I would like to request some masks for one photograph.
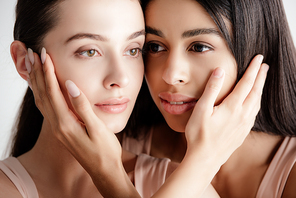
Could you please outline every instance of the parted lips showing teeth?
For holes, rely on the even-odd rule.
[[[185,103],[189,103],[187,102],[178,102],[170,101],[172,102],[166,101],[168,102],[172,105],[181,105]]]

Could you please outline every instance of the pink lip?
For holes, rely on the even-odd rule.
[[[171,114],[179,115],[184,113],[194,108],[195,105],[198,99],[190,97],[180,94],[172,94],[167,92],[163,92],[159,94],[159,96],[161,100],[161,104],[165,111]]]
[[[99,107],[101,110],[107,113],[115,114],[122,113],[127,107],[127,105],[130,100],[127,98],[112,98],[105,101],[101,102],[97,104],[95,104],[95,106]]]

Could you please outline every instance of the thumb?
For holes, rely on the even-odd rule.
[[[68,91],[70,100],[75,111],[82,120],[88,130],[89,135],[91,139],[93,136],[92,132],[94,131],[98,131],[98,129],[104,126],[104,123],[97,117],[92,108],[91,105],[86,97],[83,93],[75,84],[75,83],[70,80],[67,80],[65,84]]]

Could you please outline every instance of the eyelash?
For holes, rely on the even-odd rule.
[[[213,48],[207,45],[200,43],[193,43],[188,49],[188,51],[192,51],[198,53],[204,53],[208,51],[212,51],[213,49]],[[202,48],[203,49],[199,51],[199,49],[195,49],[195,47],[196,47]],[[206,50],[202,50],[204,49],[206,48]]]
[[[101,56],[101,54],[95,49],[87,49],[89,50],[84,50],[79,52],[79,50],[75,53],[79,56],[82,56],[82,58],[93,58],[97,56]],[[138,55],[142,53],[142,49],[138,48],[134,48],[127,50],[124,54],[133,57],[131,58],[136,58],[140,56]],[[133,55],[129,53],[133,50],[136,50],[136,54],[134,55]],[[95,51],[93,52],[96,54],[92,55],[87,54],[92,51]]]
[[[154,42],[150,42],[146,43],[146,44],[144,48],[144,53],[150,53],[154,54],[161,53],[162,51],[166,51],[166,48],[159,44]],[[207,45],[199,43],[193,43],[193,45],[192,43],[188,49],[188,51],[192,51],[198,53],[206,53],[204,52],[213,50],[213,48]],[[197,48],[196,50],[196,47],[202,48],[202,49],[206,48],[206,50],[200,50],[200,52]],[[153,51],[152,48],[152,47],[156,47],[154,48],[155,50],[157,46],[158,49]],[[158,48],[163,48],[161,50]]]
[[[143,50],[144,50],[143,52],[144,54],[149,53],[155,54],[159,53],[163,51],[166,51],[165,47],[163,47],[159,44],[154,42],[149,42],[145,44]],[[152,51],[152,47],[157,47],[158,49],[157,51]],[[160,47],[164,49],[160,50],[159,50]]]
[[[88,49],[90,50],[85,50],[77,53],[82,56],[84,57],[82,58],[92,58],[96,55],[102,56],[101,55],[97,50],[93,49]],[[88,52],[91,52],[89,51],[94,51],[95,54],[91,56],[88,56]]]
[[[140,48],[134,48],[127,50],[124,54],[130,56],[133,58],[138,58],[140,54],[141,54],[143,50]],[[128,52],[131,52],[132,50],[136,50],[136,54],[134,55],[129,54],[129,55],[128,54]]]

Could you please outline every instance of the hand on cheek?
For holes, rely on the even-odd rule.
[[[261,96],[267,74],[268,68],[267,64],[262,64],[263,57],[260,54],[253,59],[241,80],[237,84],[232,92],[224,99],[222,103],[217,106],[214,105],[219,92],[222,86],[224,77],[224,73],[217,68],[212,75],[207,84],[203,95],[197,103],[193,112],[187,124],[185,132],[188,144],[188,150],[196,148],[204,150],[208,155],[221,160],[220,162],[225,163],[230,156],[243,142],[249,133],[254,123],[257,114],[260,109]],[[220,160],[215,160],[216,162]]]

